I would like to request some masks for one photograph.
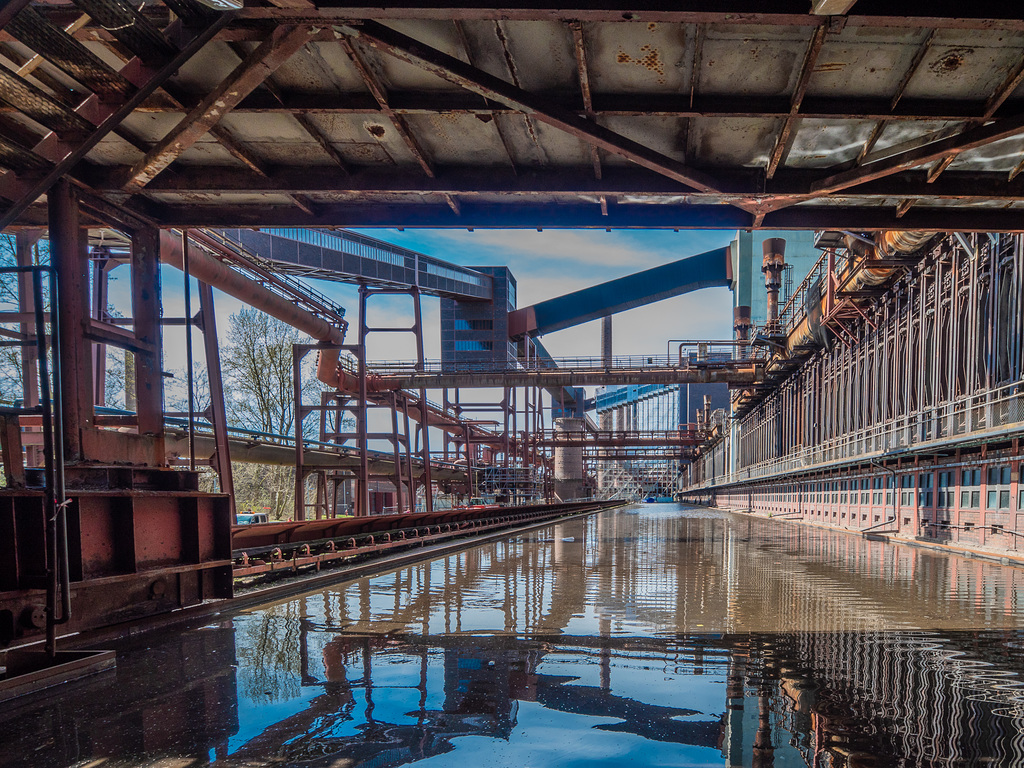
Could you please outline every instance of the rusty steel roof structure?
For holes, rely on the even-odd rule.
[[[8,0],[0,18],[0,226],[44,223],[44,193],[58,177],[69,174],[80,188],[83,208],[98,221],[208,227],[315,226],[785,228],[1019,230],[1024,198],[1024,19],[1006,2],[843,0],[626,0],[591,3],[510,0],[500,8],[472,0],[433,4],[403,1],[372,8],[327,0],[247,0],[238,10],[216,11],[194,0],[51,0]]]

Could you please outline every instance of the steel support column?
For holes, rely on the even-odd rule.
[[[212,288],[209,284],[197,280],[200,300],[200,326],[203,336],[210,400],[210,419],[214,430],[216,449],[213,463],[218,475],[221,492],[228,495],[232,523],[236,520],[236,511],[232,472],[226,420],[226,413],[223,383]]]
[[[164,463],[163,438],[163,382],[161,354],[161,312],[159,263],[160,237],[157,228],[145,228],[132,233],[132,252],[131,265],[132,301],[135,338],[140,343],[135,352],[135,372],[138,431],[140,435],[152,436],[156,441],[154,453],[160,463]]]
[[[85,243],[80,225],[78,198],[76,191],[67,178],[61,178],[48,192],[49,237],[51,262],[58,274],[58,294],[56,300],[61,313],[60,334],[56,348],[62,362],[61,398],[63,403],[64,460],[74,462],[89,458],[83,455],[82,430],[92,428],[94,419],[91,365],[91,344],[83,335],[89,315],[89,263],[85,251]]]

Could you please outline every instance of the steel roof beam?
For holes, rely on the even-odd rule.
[[[823,197],[942,159],[947,156],[954,156],[1024,132],[1024,115],[1018,115],[975,128],[954,136],[881,160],[830,176],[813,183],[809,193],[777,201],[773,205],[776,210],[780,207]]]
[[[577,0],[548,5],[532,2],[507,3],[499,7],[492,2],[460,2],[456,5],[443,3],[432,4],[419,0],[400,0],[386,4],[354,6],[334,0],[317,0],[315,11],[292,10],[252,6],[242,10],[242,18],[249,20],[277,20],[292,23],[367,19],[417,19],[447,21],[453,20],[570,21],[625,23],[638,21],[661,23],[697,23],[805,27],[829,24],[833,17],[812,15],[808,0],[733,0],[721,3],[693,0],[675,3],[649,2],[620,3]],[[997,0],[981,0],[967,5],[959,3],[935,3],[928,0],[914,0],[896,5],[888,3],[862,3],[855,7],[856,12],[842,18],[847,25],[905,29],[909,27],[972,29],[1024,29],[1024,21],[1015,5]]]
[[[542,98],[534,95],[416,40],[375,22],[367,21],[357,26],[341,25],[339,30],[395,57],[487,98],[499,101],[516,110],[525,113],[611,153],[620,156],[690,187],[706,192],[718,191],[717,182],[710,176],[605,128]]]
[[[571,22],[570,27],[577,72],[586,118],[592,121],[596,119],[593,107],[589,71],[587,63],[586,46],[582,22]],[[591,157],[595,178],[600,179],[602,175],[601,161],[598,148],[592,142],[588,147]]]
[[[783,97],[738,97],[695,94],[692,105],[686,95],[660,93],[614,94],[593,93],[592,98],[595,117],[626,116],[653,116],[687,118],[709,117],[784,118],[789,114],[790,101]],[[890,112],[889,99],[843,98],[807,96],[799,113],[802,118],[821,120],[870,120],[888,123],[902,121],[962,121],[972,119],[985,109],[985,101],[901,100],[896,110]],[[260,92],[251,94],[232,110],[234,114],[266,114],[309,115],[322,114],[383,115],[382,111],[370,95],[358,93],[336,94],[282,93],[282,101]],[[389,108],[397,115],[511,115],[519,111],[460,92],[425,93],[393,91],[388,94]],[[139,108],[140,113],[177,113],[193,109],[204,96],[174,88],[176,103],[164,97],[151,98]],[[540,93],[546,100],[559,102],[580,115],[586,112],[576,93]],[[1016,100],[1002,105],[997,116],[1007,116],[1024,111],[1024,102]],[[0,104],[0,114],[16,112],[13,107]]]
[[[433,178],[435,174],[433,165],[403,118],[395,113],[390,107],[387,94],[382,84],[378,82],[377,78],[367,65],[360,54],[349,40],[343,38],[340,42],[346,53],[358,72],[364,84],[377,103],[381,112],[390,120],[409,151],[428,177]]]
[[[169,205],[148,201],[139,207],[140,213],[164,222],[166,226],[215,227],[257,227],[261,226],[499,228],[582,228],[753,229],[753,215],[730,206],[691,204],[623,204],[610,206],[605,217],[596,204],[474,204],[464,201],[458,217],[444,204],[318,204],[314,216],[308,216],[288,206],[247,205],[233,206],[183,204]],[[954,231],[1020,231],[1020,210],[991,208],[936,208],[916,207],[898,219],[892,207],[823,205],[815,206],[800,205],[766,213],[761,227],[768,229],[849,229],[856,230],[915,229],[939,232]]]
[[[219,86],[214,89],[132,169],[123,189],[130,192],[139,191],[215,125],[246,95],[259,86],[261,82],[307,43],[315,30],[310,27],[280,27],[248,56]]]
[[[139,84],[128,99],[109,102],[101,102],[95,94],[86,99],[75,111],[88,113],[102,120],[89,136],[67,152],[60,148],[60,157],[41,177],[31,180],[11,178],[11,173],[0,179],[0,197],[15,201],[0,217],[0,230],[9,225],[61,177],[69,172],[106,136],[113,131],[147,98],[159,88],[216,35],[218,31],[232,20],[232,14],[228,12],[220,15],[194,34],[181,33],[181,47],[177,54],[160,68],[153,70],[137,59],[128,62],[118,74],[124,74],[126,79]],[[33,150],[36,155],[45,156],[52,153],[54,144],[60,145],[54,134],[48,134]]]
[[[394,170],[385,175],[373,169],[355,169],[351,176],[341,176],[331,167],[273,168],[261,163],[260,170],[251,171],[235,167],[175,166],[175,173],[160,176],[147,187],[147,191],[219,194],[235,192],[289,194],[346,193],[424,195],[461,195],[470,199],[480,195],[514,195],[519,196],[636,195],[639,188],[653,201],[662,196],[678,196],[678,190],[672,181],[638,169],[619,167],[605,168],[604,178],[597,181],[585,167],[534,170],[516,175],[508,168],[438,167],[434,180],[409,171]],[[926,184],[924,171],[912,171],[860,184],[852,196],[868,199],[874,197],[924,197],[953,200],[1024,200],[1024,183],[1009,183],[1005,172],[954,171],[946,175],[941,184]],[[815,171],[788,168],[778,173],[770,186],[759,186],[757,172],[731,172],[722,176],[733,191],[727,194],[687,195],[690,200],[733,198],[742,199],[757,194],[794,197],[809,191],[811,184],[822,177]],[[117,192],[126,167],[91,165],[80,174],[83,181],[99,192]]]
[[[980,125],[990,119],[999,108],[1018,87],[1024,80],[1024,58],[1022,58],[1014,68],[1008,73],[1003,81],[991,95],[987,102],[983,114],[979,117],[969,122],[965,132],[971,125]],[[957,157],[954,152],[942,158],[929,172],[928,181],[933,182],[948,168]]]
[[[788,154],[793,136],[793,128],[798,118],[798,114],[827,33],[827,27],[821,26],[815,30],[806,50],[791,97],[789,113],[786,117],[778,136],[768,162],[766,174],[767,178],[771,179]]]

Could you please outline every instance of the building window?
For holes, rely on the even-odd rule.
[[[981,469],[964,469],[961,474],[961,488],[960,509],[976,509],[980,507],[980,495],[981,473]]]
[[[455,343],[455,351],[493,351],[493,342],[489,341],[465,340],[457,340]]]
[[[454,329],[458,331],[489,331],[493,330],[493,319],[479,319],[473,320],[459,319],[455,319],[454,324]]]
[[[1008,465],[1003,467],[989,467],[987,475],[986,502],[986,509],[1008,510],[1010,506],[1010,497],[1011,469]]]
[[[938,493],[938,507],[943,508],[951,508],[955,506],[955,499],[953,487],[954,485],[954,474],[950,471],[940,472],[938,482],[939,486]]]
[[[934,477],[932,473],[928,472],[921,475],[919,484],[920,488],[918,494],[918,504],[920,507],[929,508],[932,506],[933,496],[933,487]]]
[[[910,474],[900,477],[900,504],[903,506],[909,506],[913,504],[914,496],[915,476]]]

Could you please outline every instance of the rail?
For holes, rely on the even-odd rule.
[[[693,486],[693,490],[772,478],[796,472],[808,471],[846,462],[936,449],[944,444],[958,442],[975,434],[979,439],[1024,433],[1024,378],[1016,382],[958,398],[935,407],[913,412],[870,427],[852,431],[812,447],[793,451],[783,457],[764,461],[744,467],[736,472],[726,473]]]
[[[189,231],[194,244],[212,253],[214,257],[275,293],[296,303],[314,315],[342,328],[347,328],[346,309],[306,283],[280,270],[276,263],[253,252],[238,242],[218,231],[202,229]],[[202,238],[209,238],[215,247],[211,247],[211,243],[204,242]]]
[[[734,342],[693,342],[693,347],[681,347],[676,355],[661,353],[645,355],[614,356],[610,359],[599,356],[583,356],[509,361],[505,363],[489,361],[476,362],[468,361],[449,362],[435,359],[424,361],[422,365],[413,360],[393,360],[369,361],[368,366],[372,373],[385,376],[418,373],[433,374],[466,373],[493,373],[547,371],[575,372],[684,370],[694,368],[726,369],[752,365],[767,359],[767,353],[757,348],[747,347],[749,353],[741,357],[733,356],[738,344]]]
[[[282,435],[228,425],[227,430],[229,436],[269,445],[279,446],[294,449],[295,445],[294,435]],[[342,455],[358,455],[358,449],[354,446],[349,447],[336,443],[304,438],[302,442],[304,447],[317,449]],[[437,468],[465,471],[465,466],[457,463],[431,457],[431,465]],[[189,419],[176,416],[167,416],[164,421],[166,426],[187,430]],[[213,437],[213,425],[197,423],[196,434],[206,437]],[[393,460],[393,451],[380,451],[372,450],[368,452],[372,457],[387,461]],[[419,456],[413,456],[414,463],[419,461]],[[130,412],[118,412],[126,414]]]
[[[697,445],[704,437],[695,429],[663,430],[602,430],[568,431],[546,429],[535,434],[533,441],[539,445],[546,446],[644,447],[665,446],[669,447]]]

